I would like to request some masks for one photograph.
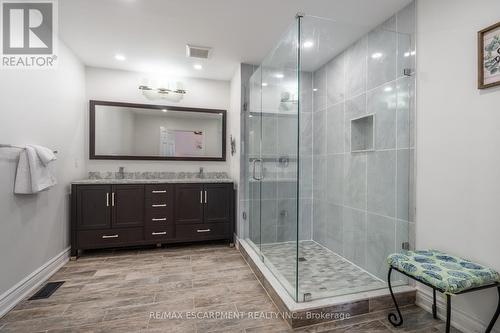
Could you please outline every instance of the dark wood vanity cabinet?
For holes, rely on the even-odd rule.
[[[77,227],[79,230],[111,228],[111,215],[110,200],[111,186],[107,185],[88,185],[86,186],[80,186],[77,188],[78,194],[73,198],[76,198],[76,217]]]
[[[233,241],[234,223],[234,191],[232,183],[188,184],[121,184],[117,185],[95,184],[72,184],[72,205],[71,232],[72,256],[77,256],[78,250],[140,245],[224,239]]]
[[[217,239],[232,232],[233,200],[233,188],[224,184],[186,184],[176,186],[176,237],[181,240],[200,240]]]
[[[175,220],[176,224],[203,223],[203,184],[178,184],[175,193],[176,199],[176,215]]]

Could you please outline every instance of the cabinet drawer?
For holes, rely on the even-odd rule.
[[[175,238],[173,224],[164,224],[154,227],[152,226],[145,228],[145,239],[149,241],[149,240],[153,240],[164,241],[168,239],[172,239]]]
[[[160,225],[165,225],[165,223],[173,221],[173,188],[171,185],[163,184],[146,185],[145,217],[146,221],[145,222],[147,227],[157,227]]]
[[[91,247],[100,247],[111,246],[119,244],[128,243],[140,242],[143,238],[143,228],[129,228],[125,229],[110,229],[88,230],[83,230],[78,232],[77,239],[78,244],[80,248]]]
[[[230,229],[230,225],[227,223],[202,223],[204,224],[176,225],[176,238],[179,239],[195,240],[202,239],[200,240],[213,239],[220,239],[229,236]]]
[[[151,199],[151,203],[158,204],[167,203],[170,198],[173,194],[171,185],[163,184],[155,184],[153,185],[146,185],[146,197]]]
[[[164,227],[172,225],[172,229],[173,227],[173,223],[172,219],[169,215],[163,214],[159,214],[161,215],[151,216],[146,222],[146,227],[149,228],[164,228]]]

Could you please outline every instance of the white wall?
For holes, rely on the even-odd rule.
[[[86,76],[87,102],[92,99],[96,100],[150,104],[154,104],[229,110],[230,86],[228,81],[224,81],[188,78],[181,79],[187,92],[183,99],[178,103],[159,100],[150,100],[144,97],[138,87],[144,78],[151,78],[150,74],[98,68],[86,67]],[[118,167],[124,166],[126,171],[174,171],[197,172],[200,167],[204,167],[205,171],[224,171],[230,173],[229,151],[227,151],[227,162],[196,162],[174,161],[111,161],[89,160],[88,165],[88,171],[117,171]],[[88,138],[88,118],[85,130]],[[229,119],[226,125],[229,129]],[[229,142],[229,134],[226,138]],[[88,153],[88,142],[87,145],[87,155]]]
[[[467,0],[418,0],[418,34],[417,153],[417,206],[416,243],[418,248],[435,248],[466,257],[500,271],[500,100],[500,87],[481,91],[477,89],[477,31],[500,21],[500,2],[496,0],[471,1]],[[488,323],[496,307],[497,297],[496,289],[453,298],[454,309],[480,319],[484,323]],[[495,327],[500,332],[500,322]]]
[[[35,195],[13,195],[13,188],[19,150],[0,149],[0,158],[0,304],[5,292],[69,246],[69,183],[84,176],[86,170],[84,150],[85,88],[85,74],[83,64],[60,42],[59,47],[59,67],[53,70],[3,70],[0,75],[0,142],[20,145],[32,143],[49,147],[59,151],[58,159],[55,163],[55,175],[59,184],[48,191]]]

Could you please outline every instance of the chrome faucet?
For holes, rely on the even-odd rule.
[[[120,179],[124,179],[124,167],[119,167],[118,175],[117,178]]]

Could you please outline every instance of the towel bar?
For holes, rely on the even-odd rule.
[[[25,147],[15,145],[7,144],[0,144],[0,148],[12,148],[21,149],[25,149]],[[59,152],[56,150],[52,151],[56,154]]]

